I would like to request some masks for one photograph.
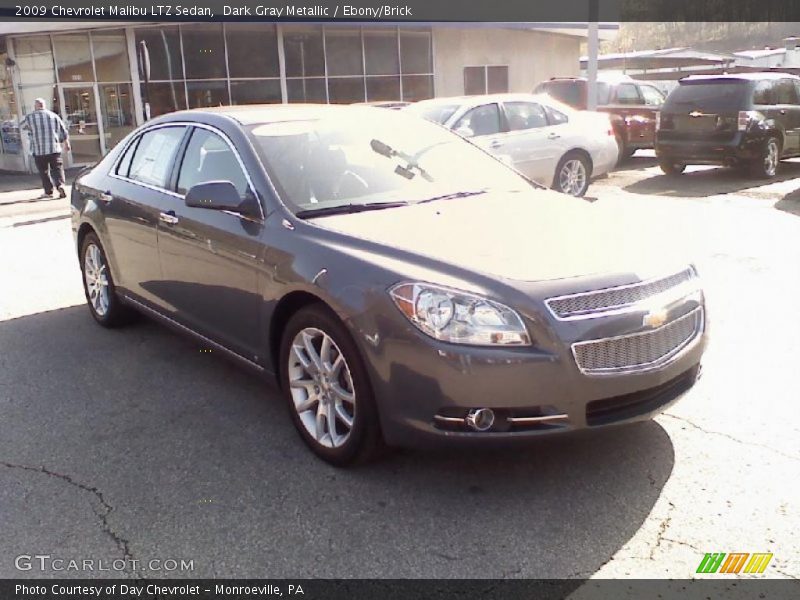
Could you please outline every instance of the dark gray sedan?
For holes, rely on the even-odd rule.
[[[590,203],[542,189],[461,137],[413,116],[369,107],[301,106],[253,106],[174,113],[151,121],[129,135],[97,165],[77,177],[72,194],[72,221],[89,308],[97,323],[110,327],[126,323],[134,312],[144,312],[278,381],[298,431],[315,454],[339,465],[369,458],[384,446],[418,445],[438,441],[484,444],[648,419],[682,396],[696,381],[706,336],[704,299],[693,266],[673,263],[647,232],[634,229]]]

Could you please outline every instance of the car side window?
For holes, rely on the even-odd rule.
[[[140,138],[135,138],[126,149],[122,157],[119,161],[114,172],[118,175],[124,177],[128,177],[131,162]]]
[[[175,160],[176,153],[185,132],[185,127],[181,126],[174,127],[164,127],[146,132],[141,136],[132,158],[129,171],[128,178],[149,185],[166,188],[168,179]]]
[[[558,125],[563,124],[569,122],[568,116],[550,106],[547,106],[546,109],[549,125]]]
[[[773,82],[768,80],[757,82],[753,95],[753,103],[759,105],[768,105],[775,104],[775,98],[773,86]]]
[[[212,181],[230,181],[236,188],[240,196],[244,199],[249,188],[248,181],[236,155],[229,145],[220,135],[203,128],[195,128],[188,143],[181,166],[177,183],[177,192],[184,195],[193,186],[197,184]]]
[[[539,103],[525,102],[505,102],[504,107],[509,129],[511,131],[527,130],[544,127],[548,125],[547,117],[544,109]]]
[[[622,83],[617,86],[616,95],[616,100],[618,104],[626,104],[631,105],[640,104],[641,100],[635,84],[627,83]]]
[[[462,128],[466,128],[470,130],[474,136],[490,135],[499,133],[501,129],[499,108],[496,103],[492,103],[476,107],[472,109],[459,119],[454,129],[457,131]]]
[[[663,94],[655,87],[648,85],[640,85],[640,89],[646,106],[661,106],[665,99]]]
[[[793,81],[788,79],[781,79],[776,82],[774,87],[775,91],[775,99],[777,104],[797,104],[797,98]]]

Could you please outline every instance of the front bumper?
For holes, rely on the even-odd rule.
[[[459,443],[501,443],[648,419],[667,408],[692,387],[700,372],[700,363],[707,339],[705,318],[698,333],[667,362],[639,371],[594,375],[581,372],[572,351],[572,343],[604,337],[600,333],[634,329],[632,318],[642,324],[641,315],[620,315],[590,323],[551,323],[552,329],[560,332],[536,347],[520,348],[485,348],[444,343],[431,339],[400,320],[391,324],[384,320],[377,331],[360,339],[370,342],[363,345],[379,410],[384,437],[388,444],[396,446],[424,446]],[[496,416],[495,425],[487,431],[472,431],[464,424],[463,419],[469,409],[491,408]]]

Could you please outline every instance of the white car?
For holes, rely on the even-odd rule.
[[[495,94],[491,95],[441,98],[417,102],[401,109],[413,113],[451,129],[510,164],[529,178],[541,184],[574,196],[584,196],[591,180],[608,172],[615,166],[618,158],[618,146],[607,114],[589,111],[577,111],[545,95],[517,94]]]

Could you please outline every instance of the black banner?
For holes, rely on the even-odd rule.
[[[0,20],[79,20],[84,21],[113,20],[136,21],[255,21],[290,22],[303,21],[326,22],[482,22],[503,23],[526,22],[551,23],[584,23],[590,20],[609,23],[626,22],[800,22],[800,2],[785,0],[568,0],[546,1],[522,0],[465,1],[451,0],[337,0],[330,2],[319,0],[35,0],[0,0]]]
[[[679,599],[684,600],[788,600],[800,597],[800,581],[744,578],[711,578],[699,580],[483,580],[333,580],[329,579],[215,580],[85,580],[75,579],[53,580],[0,580],[0,597],[4,600],[131,600],[233,600],[291,598],[306,600],[439,600],[451,599],[546,600],[612,598],[619,600]]]

